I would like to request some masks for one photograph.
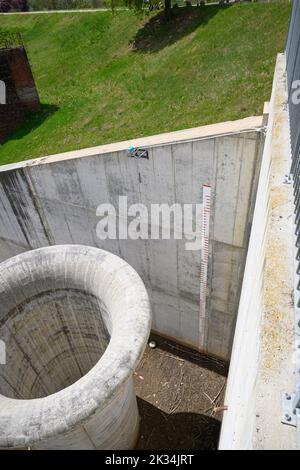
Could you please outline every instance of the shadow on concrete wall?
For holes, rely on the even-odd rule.
[[[136,447],[139,450],[179,450],[188,449],[211,450],[217,449],[221,423],[217,420],[211,417],[205,415],[194,413],[180,413],[168,414],[144,400],[138,398],[138,404],[141,417],[141,428],[140,437]]]
[[[26,119],[22,125],[13,133],[6,139],[6,141],[22,139],[25,136],[40,126],[50,117],[56,112],[58,111],[59,107],[55,105],[45,104],[41,104],[41,110],[36,113],[29,113],[26,115]]]
[[[222,359],[200,352],[177,343],[171,340],[164,338],[152,333],[150,338],[155,341],[159,344],[159,348],[165,352],[171,354],[173,354],[182,359],[190,362],[200,367],[205,369],[216,373],[223,377],[227,377],[229,369],[229,363]]]
[[[194,31],[201,25],[207,24],[222,9],[231,7],[230,5],[222,7],[215,5],[212,6],[198,7],[172,8],[172,18],[166,23],[164,13],[163,11],[154,16],[140,28],[131,43],[133,51],[142,53],[147,52],[156,52],[174,43]]]

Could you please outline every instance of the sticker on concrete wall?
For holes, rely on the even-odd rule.
[[[6,103],[6,86],[4,81],[0,80],[0,105],[5,105]]]
[[[207,284],[208,267],[209,251],[209,230],[210,224],[211,202],[211,186],[207,185],[203,185],[203,204],[202,215],[201,238],[201,242],[200,279],[200,304],[199,327],[199,348],[204,350],[205,330],[206,306]]]
[[[2,340],[0,340],[0,365],[5,365],[6,363],[6,346],[4,341]]]

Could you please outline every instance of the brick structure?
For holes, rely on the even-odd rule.
[[[24,122],[27,112],[36,112],[40,110],[40,102],[24,45],[0,48],[0,80],[4,82],[6,87],[6,104],[0,104],[0,145],[9,137],[9,135],[13,132]]]

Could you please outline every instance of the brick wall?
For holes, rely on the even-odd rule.
[[[0,143],[3,143],[9,136],[13,132],[24,122],[27,112],[36,112],[40,110],[40,104],[38,95],[25,48],[23,46],[7,49],[0,49],[0,80],[4,81],[6,88],[6,104],[0,104]]]

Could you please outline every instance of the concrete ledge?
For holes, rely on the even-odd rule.
[[[167,144],[195,140],[212,138],[216,136],[228,135],[243,132],[248,132],[252,130],[257,131],[263,126],[263,116],[252,116],[240,120],[224,122],[210,125],[151,136],[138,138],[110,144],[57,154],[46,156],[31,160],[0,166],[0,172],[30,166],[63,161],[68,160],[99,155],[114,152],[127,150],[130,146],[139,147],[158,146]]]
[[[285,70],[285,55],[279,54],[277,60],[274,78],[268,125],[251,234],[244,276],[225,402],[228,409],[224,414],[219,448],[236,450],[257,449],[295,449],[295,439],[296,433],[294,428],[281,424],[281,391],[295,389],[295,366],[292,361],[294,349],[294,318],[292,294],[293,290],[293,221],[292,186],[284,183],[284,176],[290,172],[290,151]]]

